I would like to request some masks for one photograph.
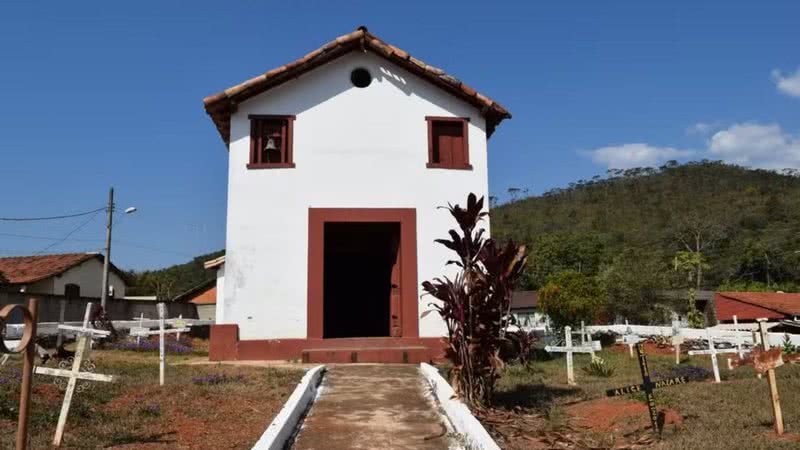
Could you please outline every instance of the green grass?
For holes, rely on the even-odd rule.
[[[116,375],[119,381],[112,383],[93,383],[89,390],[74,395],[62,448],[71,449],[90,449],[120,446],[129,450],[155,443],[181,448],[234,448],[249,449],[257,440],[302,377],[302,370],[212,365],[169,365],[187,360],[193,356],[168,355],[165,387],[158,386],[158,353],[120,351],[94,351],[93,356],[97,373]],[[29,449],[50,448],[64,394],[53,383],[53,377],[35,375],[29,423],[31,441]],[[0,381],[0,448],[13,448],[16,431],[19,395],[19,384],[13,380],[4,383]],[[230,381],[220,384],[197,383],[196,378],[226,374]],[[21,367],[21,361],[17,357],[0,369],[0,378]]]
[[[664,440],[653,447],[661,449],[685,449],[692,448],[715,449],[787,449],[800,447],[800,442],[777,440],[766,436],[772,431],[773,420],[766,378],[757,380],[753,368],[742,368],[731,371],[727,370],[724,358],[720,358],[722,383],[696,382],[660,389],[656,394],[657,405],[676,409],[684,418],[684,425],[677,429],[665,429]],[[498,406],[509,408],[517,406],[540,413],[547,420],[552,416],[563,423],[561,408],[574,402],[604,397],[607,389],[642,382],[637,360],[625,353],[605,351],[599,355],[615,368],[613,377],[605,378],[588,375],[583,369],[591,363],[588,355],[575,356],[575,375],[578,386],[566,386],[566,369],[564,357],[534,362],[530,367],[510,366],[499,381],[496,399]],[[792,433],[800,433],[800,366],[786,365],[776,370],[786,431]],[[674,356],[662,355],[647,355],[651,372],[666,371],[675,366]],[[710,357],[686,357],[680,363],[711,369]],[[630,397],[635,400],[645,401],[642,395]]]

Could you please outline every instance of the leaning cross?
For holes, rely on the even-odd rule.
[[[710,355],[711,357],[713,371],[716,384],[721,382],[720,378],[719,367],[717,356],[718,354],[731,353],[738,353],[737,349],[734,348],[730,349],[716,349],[714,343],[714,339],[708,330],[706,330],[706,338],[708,342],[709,348],[708,350],[693,350],[688,352],[689,355]]]
[[[755,367],[756,371],[760,374],[766,373],[768,382],[773,412],[775,430],[777,435],[782,435],[784,432],[784,425],[777,386],[775,370],[786,362],[800,362],[800,353],[783,355],[781,347],[770,348],[769,340],[766,325],[766,319],[758,319],[761,344],[762,349],[756,348],[747,356],[734,361],[734,366],[751,365]]]
[[[658,415],[653,394],[654,389],[657,389],[686,383],[690,380],[682,376],[664,380],[659,380],[654,382],[651,380],[645,352],[641,343],[636,343],[635,346],[643,382],[642,384],[632,385],[614,389],[609,389],[606,393],[608,397],[612,397],[619,396],[641,392],[645,392],[651,422],[654,432],[659,433],[660,429],[658,423]]]
[[[59,325],[59,329],[75,332],[79,336],[71,370],[56,369],[44,367],[35,367],[35,373],[45,375],[69,378],[53,442],[56,447],[60,446],[69,410],[78,379],[93,381],[111,382],[115,380],[113,376],[80,371],[84,356],[88,349],[92,338],[96,336],[100,337],[109,335],[110,331],[98,330],[89,327],[89,320],[93,304],[88,302],[82,327]]]
[[[570,385],[575,385],[573,366],[573,353],[589,353],[594,354],[594,350],[591,345],[589,346],[573,347],[572,342],[571,327],[566,326],[564,327],[565,333],[565,346],[546,346],[545,349],[548,353],[566,353],[567,367],[567,383]]]
[[[163,303],[158,303],[157,307],[159,318],[159,330],[155,331],[143,330],[131,330],[131,335],[140,336],[144,336],[159,335],[159,381],[161,386],[164,386],[165,370],[165,334],[187,332],[191,330],[188,327],[176,328],[165,330],[165,325],[166,305]]]

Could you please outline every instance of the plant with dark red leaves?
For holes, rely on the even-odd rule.
[[[447,262],[460,268],[458,273],[451,278],[444,276],[422,284],[424,291],[440,301],[429,304],[434,308],[423,313],[422,317],[433,311],[437,311],[446,323],[448,331],[448,345],[445,356],[454,364],[450,373],[452,386],[465,402],[476,407],[491,403],[496,382],[504,365],[499,355],[503,343],[506,339],[506,329],[513,319],[510,313],[510,302],[513,286],[522,273],[527,257],[526,247],[510,242],[504,245],[484,237],[485,229],[475,229],[488,213],[483,211],[484,199],[469,194],[466,209],[458,205],[448,205],[447,209],[457,222],[460,231],[449,230],[450,239],[439,239],[435,241],[455,252],[458,258]]]

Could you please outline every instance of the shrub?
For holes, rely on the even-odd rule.
[[[138,344],[135,340],[120,340],[112,343],[109,348],[116,350],[133,351],[148,352],[152,351],[159,352],[159,347],[158,336],[154,338],[142,338]],[[165,352],[173,354],[184,354],[191,353],[193,349],[191,340],[183,340],[179,341],[174,339],[165,338]]]
[[[614,367],[610,366],[605,360],[597,356],[593,356],[591,362],[589,366],[583,368],[583,371],[590,375],[600,377],[607,378],[613,376],[615,371]]]
[[[652,373],[652,379],[668,379],[678,377],[685,377],[691,381],[700,381],[712,377],[712,372],[706,369],[700,367],[689,365],[679,366],[671,368],[668,372],[659,372],[657,371]]]
[[[447,263],[457,265],[459,271],[453,278],[443,277],[423,282],[423,291],[440,301],[429,305],[434,309],[422,313],[422,317],[436,310],[446,323],[448,334],[446,356],[453,364],[450,381],[455,391],[467,405],[481,406],[491,402],[496,382],[504,364],[499,355],[502,344],[506,339],[505,334],[512,317],[510,313],[510,300],[513,287],[523,271],[527,255],[526,247],[509,242],[503,246],[494,240],[483,237],[485,229],[476,229],[480,221],[489,213],[482,211],[484,199],[469,193],[466,207],[448,205],[447,209],[456,221],[460,230],[449,230],[449,239],[435,240],[457,254],[457,258]]]
[[[797,346],[793,345],[790,336],[786,332],[782,343],[782,350],[783,354],[791,354],[797,352],[798,350]]]

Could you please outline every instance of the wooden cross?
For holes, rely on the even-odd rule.
[[[782,355],[782,350],[780,347],[770,348],[768,333],[766,325],[766,319],[758,319],[761,344],[761,349],[756,348],[745,358],[741,358],[733,362],[734,366],[751,365],[755,367],[756,371],[760,374],[766,373],[769,387],[770,397],[772,405],[775,431],[778,436],[784,434],[784,425],[777,386],[777,382],[775,374],[775,369],[787,362],[796,362],[800,361],[800,354]]]
[[[658,424],[658,415],[653,394],[655,389],[687,383],[689,380],[685,377],[677,377],[653,382],[650,377],[649,369],[645,352],[641,343],[636,343],[635,345],[643,383],[614,389],[609,389],[606,393],[608,397],[612,397],[641,392],[645,393],[649,411],[651,422],[654,432],[660,433],[660,428]]]
[[[27,305],[11,304],[3,306],[0,310],[0,353],[7,357],[9,353],[24,353],[22,377],[21,385],[16,442],[16,450],[25,450],[28,442],[27,430],[33,369],[34,364],[36,331],[38,317],[38,299],[30,298]],[[23,315],[23,335],[15,348],[8,348],[4,340],[5,324],[15,308]]]
[[[573,353],[589,353],[594,354],[594,349],[590,346],[572,347],[572,340],[571,327],[566,326],[564,327],[565,333],[565,346],[546,346],[545,349],[548,353],[566,353],[567,367],[567,381],[568,385],[575,385],[573,366]]]
[[[111,332],[89,328],[89,322],[92,309],[92,303],[87,303],[86,310],[82,327],[59,325],[59,329],[76,332],[78,339],[71,370],[67,370],[42,367],[35,367],[35,373],[45,375],[68,378],[65,394],[61,409],[53,442],[53,446],[60,447],[67,418],[78,379],[93,381],[111,382],[115,380],[113,376],[80,371],[84,356],[88,356],[92,337],[108,336]]]
[[[693,350],[688,352],[689,355],[710,355],[711,357],[713,371],[716,384],[721,382],[719,371],[719,366],[717,356],[718,354],[731,353],[738,353],[737,349],[716,349],[714,343],[714,339],[707,328],[706,331],[706,340],[708,341],[709,349],[707,350]]]
[[[191,330],[187,327],[181,328],[173,328],[169,330],[165,330],[165,325],[166,305],[162,303],[157,304],[159,319],[159,331],[140,331],[131,329],[131,335],[142,336],[159,335],[159,381],[161,386],[164,386],[165,370],[165,334],[187,332]]]

